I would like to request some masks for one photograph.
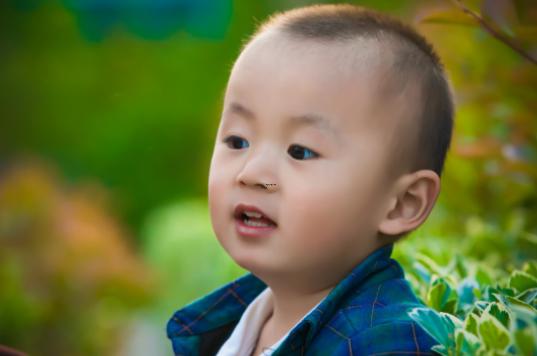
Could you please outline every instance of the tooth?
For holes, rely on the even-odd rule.
[[[255,221],[247,220],[245,222],[246,225],[260,227],[266,227],[271,226],[271,225],[264,223]]]
[[[245,211],[245,213],[248,217],[261,218],[262,216],[263,215],[257,212],[253,212]]]

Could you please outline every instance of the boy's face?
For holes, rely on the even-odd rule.
[[[378,49],[369,42],[362,42],[358,49],[335,44],[322,44],[288,39],[281,34],[265,32],[246,47],[234,65],[226,91],[223,113],[217,135],[209,175],[209,203],[213,228],[222,246],[237,263],[269,283],[293,283],[298,288],[309,289],[330,285],[344,276],[362,259],[383,243],[377,235],[379,222],[387,211],[392,180],[387,175],[391,151],[390,138],[395,129],[394,122],[405,106],[396,99],[385,105],[377,86],[383,72],[374,63],[378,63]],[[257,206],[273,218],[277,225],[270,235],[262,237],[247,237],[237,234],[233,208],[240,203]],[[324,119],[317,126],[289,119],[307,115]],[[261,184],[276,184],[276,189],[266,189]],[[237,136],[233,141],[224,142],[230,135]],[[355,58],[358,52],[358,59],[350,60],[351,53]]]

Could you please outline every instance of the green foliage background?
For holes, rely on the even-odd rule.
[[[257,23],[271,13],[321,1],[199,1],[179,0],[139,1],[16,0],[0,2],[0,252],[0,343],[35,354],[78,355],[131,353],[136,333],[129,325],[145,325],[155,331],[156,344],[167,346],[164,324],[175,309],[243,273],[220,248],[211,229],[206,200],[208,170],[227,77],[243,40],[252,33]],[[504,288],[501,293],[509,294],[511,274],[524,269],[531,276],[531,261],[537,261],[537,117],[537,67],[490,33],[456,6],[457,1],[369,1],[348,1],[390,13],[416,26],[435,46],[453,83],[457,108],[454,140],[447,160],[440,197],[427,222],[396,247],[395,257],[403,263],[418,294],[439,312],[451,313],[463,319],[473,312],[468,308],[462,309],[462,286],[473,278],[479,283],[469,305],[482,301],[501,304],[487,288]],[[475,0],[461,2],[507,38],[537,58],[537,7],[530,1],[499,1]],[[508,329],[511,348],[487,352],[520,352],[516,329]],[[535,332],[517,324],[533,343],[524,342],[535,352]],[[515,296],[534,287],[530,276],[527,290],[511,288]],[[468,266],[455,272],[446,266]]]

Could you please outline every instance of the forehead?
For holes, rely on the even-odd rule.
[[[256,38],[247,46],[234,64],[228,83],[224,104],[224,114],[239,114],[246,118],[261,116],[272,120],[276,117],[287,118],[297,126],[304,124],[328,131],[337,132],[337,130],[349,133],[358,128],[364,130],[381,127],[385,130],[386,126],[382,122],[391,114],[382,100],[381,82],[386,74],[387,55],[370,39],[357,39],[350,43],[322,43],[312,40],[296,40],[275,31],[267,31]]]
[[[287,126],[295,128],[300,127],[312,127],[331,135],[335,140],[342,139],[340,131],[337,127],[333,125],[331,120],[327,117],[323,116],[318,113],[311,112],[295,116],[289,116],[286,122]],[[224,113],[224,118],[236,116],[244,119],[247,121],[252,122],[258,120],[256,114],[250,109],[238,102],[231,102],[226,107]]]
[[[325,43],[314,40],[293,39],[272,29],[257,36],[242,52],[233,67],[229,82],[230,89],[238,85],[276,85],[281,84],[300,90],[299,94],[316,93],[320,91],[325,95],[329,95],[331,90],[341,91],[353,85],[353,92],[359,91],[366,82],[369,86],[375,82],[375,74],[378,74],[383,62],[378,46],[368,39],[356,39],[356,41],[344,43],[338,42]],[[301,81],[292,81],[299,78]]]

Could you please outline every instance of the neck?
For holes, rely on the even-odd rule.
[[[288,331],[300,320],[332,290],[334,286],[318,290],[307,292],[294,291],[284,288],[271,287],[273,304],[273,312],[267,323],[274,333],[283,335]]]

